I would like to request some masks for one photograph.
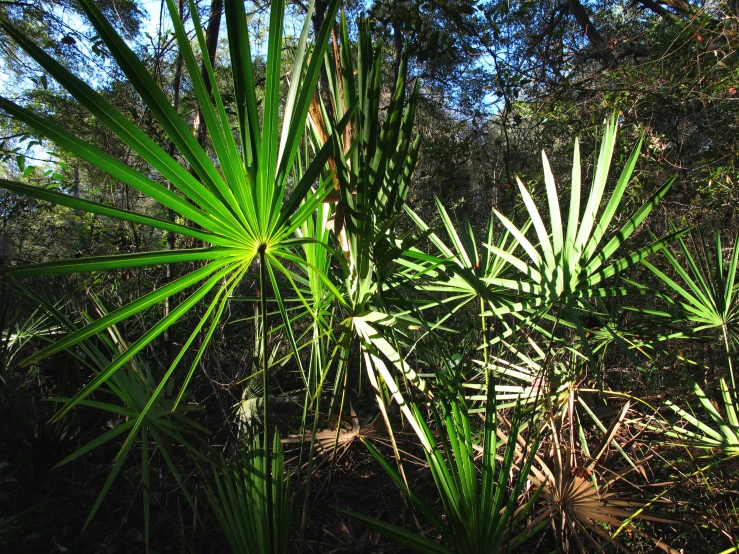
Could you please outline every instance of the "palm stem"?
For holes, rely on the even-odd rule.
[[[320,403],[320,393],[316,399],[309,451],[307,462],[306,482],[302,509],[298,552],[301,553],[304,551],[305,543],[305,533],[307,528],[308,518],[308,514],[310,503],[310,485],[313,467],[313,460],[315,449],[315,438],[317,433],[318,427]],[[306,434],[303,430],[302,438]],[[301,444],[301,453],[302,451],[302,442]]]
[[[727,326],[725,321],[722,326],[722,333],[726,350],[727,356],[727,360],[731,378],[732,388],[735,393],[736,390],[736,385],[734,375],[731,350],[730,343],[727,331]]]
[[[269,435],[269,405],[268,382],[267,330],[266,263],[265,249],[263,245],[259,250],[260,272],[260,299],[262,334],[261,356],[262,368],[263,392],[264,449],[265,455],[265,470],[267,515],[268,525],[268,536],[269,552],[274,554],[274,532],[273,509],[272,472],[271,455]]]
[[[480,301],[480,313],[483,338],[483,350],[485,367],[488,367],[489,362],[489,358],[488,333],[487,324],[485,314],[485,301],[481,296]]]
[[[303,553],[305,545],[305,533],[307,528],[310,499],[310,486],[313,467],[313,461],[315,449],[315,439],[318,429],[322,383],[322,378],[319,382],[316,377],[315,390],[315,400],[314,413],[309,450],[307,461],[306,482],[302,509],[300,531],[298,552]],[[314,340],[312,354],[312,358],[311,375],[322,370],[322,344],[316,323],[314,323]],[[309,404],[312,404],[311,393],[313,387],[309,387],[306,391],[303,415],[303,423],[301,427],[301,440],[304,440],[307,415]],[[301,456],[298,471],[302,468],[302,461],[303,443],[301,442]]]

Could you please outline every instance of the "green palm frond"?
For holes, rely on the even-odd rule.
[[[479,302],[480,323],[483,336],[484,358],[488,357],[489,322],[485,315],[506,306],[513,312],[521,301],[507,289],[490,283],[491,279],[504,277],[510,266],[507,257],[493,254],[490,248],[494,238],[494,215],[490,213],[483,243],[476,235],[469,220],[464,220],[464,231],[458,232],[447,211],[437,197],[437,209],[448,239],[448,244],[422,220],[422,218],[407,206],[403,206],[409,216],[429,239],[439,253],[433,256],[413,247],[399,262],[410,273],[415,273],[415,290],[424,299],[416,304],[419,312],[432,308],[440,308],[443,314],[430,328],[436,329],[471,302]],[[519,245],[507,229],[498,239],[495,245],[498,250],[513,256]],[[512,330],[503,319],[497,319],[506,329],[506,336]]]
[[[721,402],[723,414],[719,411],[719,405],[712,402],[697,383],[692,383],[694,393],[704,413],[708,414],[709,418],[699,418],[692,407],[685,409],[670,401],[665,401],[666,405],[689,424],[685,427],[676,424],[668,426],[664,432],[668,436],[682,443],[697,448],[720,451],[725,457],[734,457],[739,455],[739,421],[737,417],[739,406],[734,392],[722,377],[719,381],[721,393]]]
[[[691,235],[694,255],[682,238],[677,239],[683,259],[678,259],[668,248],[662,252],[683,285],[646,260],[641,262],[664,283],[677,300],[662,294],[662,297],[679,310],[675,317],[692,323],[694,334],[712,330],[720,330],[726,351],[728,365],[730,369],[732,388],[736,390],[732,359],[736,344],[739,339],[739,302],[737,302],[736,287],[737,266],[739,262],[739,236],[736,240],[729,254],[729,265],[725,264],[720,233],[717,229],[715,236],[715,250],[709,255],[705,238],[701,232],[698,241]],[[668,317],[672,314],[663,314]]]
[[[208,500],[234,554],[261,554],[265,553],[284,554],[289,551],[290,534],[289,529],[290,513],[288,480],[285,474],[283,451],[279,436],[274,434],[270,457],[260,436],[254,437],[246,450],[237,453],[230,462],[222,459],[218,467],[214,468],[214,485],[205,486]],[[271,487],[271,497],[274,501],[273,508],[267,505],[267,487]],[[273,479],[267,479],[266,475],[272,475]]]
[[[422,290],[430,292],[443,292],[455,297],[455,310],[474,299],[481,297],[489,301],[496,299],[501,289],[490,285],[485,279],[491,279],[503,276],[509,265],[505,257],[492,254],[488,245],[493,244],[494,224],[493,213],[489,217],[483,243],[476,236],[469,220],[465,219],[463,232],[458,232],[446,209],[437,198],[437,209],[449,242],[445,243],[436,232],[432,232],[428,225],[409,206],[404,206],[406,212],[421,230],[429,233],[428,237],[437,250],[442,260],[450,260],[452,264],[442,264],[453,273],[451,277],[437,280],[432,278],[429,283],[423,283]],[[496,248],[512,255],[518,246],[509,231],[505,231],[496,244]],[[432,259],[425,261],[429,257],[420,256],[418,252],[411,252],[409,257],[416,257],[424,266],[427,274],[435,270],[434,266],[442,265],[440,260]],[[437,276],[432,272],[431,277]]]
[[[518,185],[523,201],[532,223],[538,244],[529,240],[508,218],[496,211],[497,217],[527,255],[524,259],[493,245],[489,246],[492,253],[502,257],[522,275],[525,279],[489,278],[487,282],[531,297],[530,305],[551,306],[561,302],[569,306],[581,299],[624,294],[620,287],[603,287],[604,282],[641,260],[662,249],[672,240],[680,236],[685,231],[679,231],[628,253],[621,253],[622,246],[670,189],[671,181],[665,184],[609,238],[605,239],[629,183],[638,158],[640,144],[635,148],[628,160],[607,203],[602,207],[617,131],[615,117],[606,123],[592,185],[585,207],[581,208],[582,189],[579,147],[576,141],[573,161],[568,220],[564,225],[560,208],[560,196],[546,154],[542,154],[545,186],[548,204],[548,227],[531,194],[519,178]]]
[[[474,554],[512,552],[550,522],[546,517],[531,522],[531,515],[538,493],[522,498],[539,443],[537,437],[529,438],[528,443],[518,436],[523,427],[522,411],[518,407],[508,430],[500,429],[493,390],[488,394],[482,450],[482,465],[480,469],[475,462],[478,456],[472,435],[470,416],[464,403],[452,397],[441,411],[435,408],[434,412],[437,423],[444,431],[439,435],[433,433],[424,421],[418,408],[414,405],[416,427],[423,433],[422,442],[429,445],[424,450],[446,518],[442,520],[419,494],[409,489],[400,475],[369,442],[364,441],[371,453],[409,498],[413,505],[450,547],[445,547],[428,538],[381,521],[346,510],[341,510],[375,531],[416,552],[447,552]]]
[[[59,461],[55,467],[61,467],[108,443],[118,440],[127,433],[136,432],[141,445],[141,455],[142,479],[145,486],[143,491],[145,539],[149,545],[150,481],[150,465],[155,452],[149,450],[150,442],[154,444],[174,477],[187,501],[194,506],[194,501],[180,469],[174,460],[169,444],[181,444],[193,456],[202,457],[198,436],[208,431],[187,415],[197,408],[187,404],[174,405],[174,399],[161,396],[153,406],[147,410],[147,404],[152,397],[156,386],[148,366],[139,357],[131,357],[123,369],[111,376],[101,388],[105,395],[103,400],[82,400],[81,405],[107,412],[123,421]],[[69,349],[69,353],[97,375],[106,369],[114,358],[126,352],[128,345],[117,327],[113,325],[108,328],[106,333],[99,336],[99,343],[88,338]],[[73,334],[79,327],[54,303],[19,283],[12,283],[13,288],[20,294],[36,302],[49,321],[54,321],[57,332]],[[132,452],[134,444],[131,440],[125,440],[116,457],[112,468],[91,509],[86,522],[87,526],[101,505]],[[90,300],[99,316],[104,316],[108,312],[98,297],[90,293]],[[33,335],[49,343],[53,339],[43,333]],[[89,315],[83,313],[83,320],[93,321]],[[56,402],[64,402],[68,399],[56,398]],[[140,416],[146,410],[145,417]]]
[[[64,331],[63,327],[53,323],[53,318],[43,309],[39,307],[29,316],[20,322],[20,315],[18,311],[10,317],[5,329],[0,330],[0,382],[5,382],[5,372],[14,366],[24,347],[37,337],[53,337]],[[11,290],[14,284],[11,280]]]
[[[167,208],[193,225],[183,225],[85,200],[54,191],[4,180],[0,187],[73,208],[192,237],[210,246],[168,251],[92,257],[1,268],[3,274],[15,276],[96,271],[177,263],[196,263],[198,268],[95,321],[36,354],[29,362],[70,347],[186,290],[186,297],[75,395],[58,414],[58,418],[88,397],[126,363],[202,301],[208,302],[207,310],[154,393],[159,394],[179,362],[199,335],[204,349],[234,289],[257,257],[275,286],[278,275],[289,275],[281,259],[303,263],[293,251],[294,233],[320,204],[333,183],[320,178],[332,146],[328,143],[305,168],[301,179],[294,183],[290,174],[298,153],[311,100],[339,1],[331,2],[311,56],[306,53],[311,19],[307,16],[296,49],[293,76],[283,103],[280,93],[284,11],[284,1],[272,2],[270,14],[270,31],[266,54],[267,68],[266,88],[262,114],[258,113],[249,39],[243,1],[226,0],[225,10],[237,111],[238,133],[234,134],[205,47],[205,41],[194,3],[190,4],[199,52],[195,52],[172,0],[167,1],[177,40],[210,136],[217,161],[211,159],[145,67],[105,18],[93,0],[81,0],[81,6],[110,53],[186,161],[184,167],[105,100],[103,96],[74,75],[8,22],[0,22],[3,29],[83,106],[176,189],[176,193],[113,158],[49,120],[5,98],[0,98],[0,109],[64,148]],[[213,86],[212,100],[201,75],[200,58]],[[137,427],[157,400],[154,396],[140,417]],[[274,287],[275,296],[281,297],[279,286]],[[194,366],[183,381],[188,384]]]
[[[735,284],[737,265],[739,258],[739,237],[735,242],[729,254],[729,265],[725,265],[720,233],[716,231],[715,236],[715,249],[712,254],[713,267],[709,267],[710,260],[702,232],[698,243],[691,234],[693,246],[698,255],[693,256],[682,238],[677,241],[684,258],[684,264],[667,248],[662,252],[672,268],[684,282],[687,288],[683,287],[647,261],[642,262],[668,286],[670,290],[678,295],[683,316],[688,320],[696,324],[695,331],[726,327],[734,341],[739,337],[739,305],[737,301]]]

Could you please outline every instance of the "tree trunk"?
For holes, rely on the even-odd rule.
[[[393,79],[392,86],[394,87],[398,79],[400,71],[400,65],[403,47],[403,33],[399,22],[394,19],[392,24],[393,30],[393,57],[392,66],[394,81]]]
[[[223,0],[211,0],[210,15],[205,37],[207,56],[212,68],[214,66],[223,9],[224,5]],[[199,107],[193,125],[193,131],[199,144],[204,147],[206,134],[206,125],[203,119],[202,111]],[[207,91],[210,96],[213,86],[210,79],[204,62],[201,70],[201,74]]]
[[[329,4],[330,0],[316,0],[315,5],[315,9],[314,13],[312,17],[312,23],[314,32],[314,36],[317,37],[322,26],[325,18],[325,14]]]
[[[603,43],[603,39],[592,22],[587,12],[579,0],[568,0],[568,6],[570,11],[585,34],[593,47],[599,48]]]

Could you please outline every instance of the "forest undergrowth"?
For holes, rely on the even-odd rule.
[[[78,0],[107,64],[122,75],[120,89],[101,87],[27,32],[10,7],[0,9],[1,33],[44,75],[43,88],[93,121],[103,134],[94,137],[20,94],[0,96],[4,127],[57,155],[49,170],[29,169],[20,150],[3,158],[3,259],[0,288],[0,550],[11,552],[486,552],[739,552],[738,486],[739,406],[734,367],[739,340],[739,234],[672,209],[685,198],[685,177],[659,163],[653,138],[645,131],[633,142],[630,115],[617,110],[588,128],[586,140],[561,135],[551,162],[546,153],[521,178],[499,171],[505,182],[490,204],[483,194],[465,217],[465,204],[423,187],[429,165],[443,163],[438,140],[424,147],[416,120],[425,126],[431,89],[418,76],[419,58],[414,41],[384,46],[372,16],[348,22],[338,0],[310,3],[300,25],[283,1],[271,1],[262,37],[251,32],[255,16],[241,0],[222,2],[226,38],[220,47],[196,3],[167,1],[177,85],[168,86],[98,2]],[[45,226],[81,247],[38,254],[31,238]],[[138,99],[144,117],[120,108],[118,93]],[[500,83],[501,117],[514,117],[508,89]],[[599,51],[606,68],[618,61]],[[497,146],[511,150],[507,133]]]

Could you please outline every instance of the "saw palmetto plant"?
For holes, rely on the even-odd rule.
[[[155,139],[0,15],[1,30],[137,158],[137,171],[24,104],[0,96],[0,110],[38,135],[148,199],[144,214],[54,189],[0,178],[3,189],[101,218],[188,238],[191,246],[85,257],[1,267],[2,276],[10,279],[180,265],[171,278],[114,307],[91,292],[77,321],[48,302],[43,308],[63,331],[54,343],[28,324],[2,334],[4,362],[16,354],[10,343],[30,337],[44,343],[24,362],[29,365],[63,352],[87,372],[81,390],[55,398],[58,422],[78,406],[115,415],[119,423],[60,460],[63,466],[115,441],[122,444],[88,517],[88,525],[130,460],[139,452],[144,506],[144,538],[149,544],[153,455],[161,456],[196,517],[204,520],[178,462],[213,460],[195,439],[208,431],[194,422],[188,403],[213,336],[219,336],[235,302],[255,302],[252,363],[233,369],[233,386],[239,390],[235,455],[201,471],[209,504],[233,552],[283,552],[290,549],[289,520],[294,514],[280,436],[270,424],[270,393],[278,388],[277,368],[291,373],[303,399],[300,418],[287,441],[302,444],[294,482],[305,485],[299,551],[307,545],[314,454],[335,460],[359,438],[434,533],[428,537],[362,515],[351,516],[406,548],[424,552],[513,553],[545,527],[552,526],[561,549],[627,547],[617,539],[622,530],[652,540],[636,521],[670,522],[646,510],[658,501],[643,488],[620,489],[646,462],[631,460],[618,439],[631,407],[627,402],[608,426],[577,391],[613,341],[634,357],[646,347],[645,339],[622,329],[614,308],[603,300],[648,292],[621,274],[641,261],[679,296],[675,303],[699,331],[722,328],[728,354],[735,335],[734,282],[739,248],[735,247],[727,273],[719,240],[715,286],[707,281],[703,258],[694,262],[681,238],[687,271],[669,251],[666,257],[685,286],[644,260],[681,236],[681,231],[628,251],[626,243],[670,188],[668,182],[629,218],[619,213],[640,153],[638,146],[628,159],[609,196],[606,192],[617,130],[615,118],[606,124],[588,197],[584,198],[579,150],[576,143],[568,199],[543,155],[546,214],[537,206],[532,191],[519,180],[522,225],[493,210],[481,235],[467,219],[457,227],[452,212],[437,201],[438,226],[431,225],[405,204],[421,149],[413,125],[423,88],[411,83],[409,54],[396,45],[395,83],[383,86],[385,52],[368,19],[360,19],[354,35],[343,16],[336,25],[339,0],[319,3],[326,9],[318,17],[310,1],[298,39],[286,41],[286,1],[271,1],[267,39],[251,38],[243,0],[223,0],[230,81],[228,85],[209,54],[195,0],[188,1],[192,25],[182,21],[183,3],[166,0],[187,82],[208,137],[199,141],[182,114],[93,0],[78,0],[100,40],[163,133]],[[712,423],[703,423],[682,408],[672,407],[690,426],[669,436],[733,454],[737,451],[737,405],[733,386],[721,381],[724,415],[695,390]],[[439,500],[434,506],[409,486],[393,432],[392,402],[420,440]],[[363,427],[347,399],[368,378],[382,417]],[[144,361],[165,333],[171,334],[162,368]],[[320,430],[321,413],[351,415],[351,424]],[[377,442],[393,447],[396,467],[380,454]],[[610,450],[619,451],[619,470],[605,465]],[[245,280],[259,281],[258,294],[247,296]],[[465,317],[468,335],[447,328]],[[484,414],[484,426],[476,433],[476,414]]]
[[[739,237],[728,251],[728,264],[726,263],[720,232],[716,230],[713,250],[709,249],[706,238],[702,232],[691,233],[688,243],[682,238],[678,239],[680,258],[668,248],[662,252],[678,279],[674,279],[664,271],[646,260],[642,262],[666,287],[665,291],[673,295],[659,294],[668,302],[669,312],[654,312],[667,321],[689,323],[691,327],[690,333],[697,336],[713,333],[713,339],[718,337],[722,340],[729,381],[723,375],[716,378],[716,398],[710,398],[699,384],[691,379],[692,392],[699,405],[684,407],[671,400],[664,401],[668,407],[687,424],[676,423],[667,425],[664,432],[670,438],[693,447],[717,452],[721,458],[739,455],[739,421],[736,416],[739,406],[736,395],[736,384],[733,365],[739,328],[739,309],[735,284],[739,259]]]
[[[336,186],[339,194],[332,225],[340,245],[343,287],[338,298],[348,333],[359,341],[370,382],[374,388],[385,420],[389,424],[384,406],[392,397],[412,426],[417,424],[395,379],[399,376],[423,392],[427,385],[410,366],[398,350],[395,334],[422,326],[420,322],[405,310],[393,309],[388,297],[391,288],[406,279],[394,271],[396,260],[417,243],[414,235],[400,237],[395,234],[395,225],[403,212],[403,206],[418,159],[419,139],[411,134],[420,86],[416,83],[408,95],[407,84],[407,52],[403,55],[391,100],[384,114],[384,121],[380,120],[381,44],[373,45],[368,20],[359,19],[356,61],[351,46],[346,21],[342,18],[339,35],[341,39],[340,50],[327,64],[331,110],[321,102],[320,107],[311,113],[314,141],[323,149],[322,133],[335,138],[340,145],[331,162],[336,169]],[[349,117],[343,134],[335,125]]]
[[[86,212],[191,237],[204,247],[91,257],[1,268],[4,275],[23,276],[99,271],[178,263],[195,264],[194,270],[120,308],[113,310],[34,355],[31,362],[70,348],[170,298],[174,303],[183,292],[185,297],[101,370],[54,415],[58,419],[88,398],[154,340],[202,303],[200,320],[132,421],[121,452],[128,450],[150,416],[160,408],[162,390],[196,341],[200,341],[171,409],[175,411],[234,290],[254,262],[258,264],[262,325],[266,329],[266,296],[269,283],[285,320],[289,322],[278,281],[281,275],[289,284],[294,282],[284,263],[304,264],[296,249],[302,242],[294,234],[333,187],[333,181],[320,178],[334,143],[329,140],[304,168],[298,181],[293,179],[293,168],[299,151],[309,109],[339,2],[330,3],[310,57],[308,39],[311,18],[307,16],[295,50],[286,96],[281,95],[284,1],[272,2],[266,54],[266,80],[263,98],[259,107],[244,3],[238,0],[224,2],[235,102],[237,133],[233,131],[207,52],[196,5],[190,4],[199,56],[194,50],[174,2],[167,1],[176,39],[215,152],[215,160],[208,155],[147,69],[91,0],[83,0],[80,4],[105,46],[185,161],[185,167],[96,92],[9,23],[0,22],[5,32],[75,99],[176,190],[172,190],[115,159],[46,118],[6,98],[0,98],[0,109],[61,147],[150,198],[188,224],[125,210],[43,188],[2,179],[0,186],[14,192]],[[266,437],[269,426],[267,332],[262,332],[263,423]],[[269,439],[265,439],[265,514],[273,511]],[[285,332],[294,350],[298,351],[289,323]],[[210,95],[204,79],[213,86]]]
[[[130,359],[178,321],[196,304],[206,301],[206,313],[160,383],[158,393],[201,331],[207,338],[232,292],[254,261],[258,260],[263,296],[270,280],[274,285],[279,274],[286,274],[285,260],[301,263],[293,248],[300,243],[293,234],[333,185],[319,179],[330,150],[330,143],[312,160],[299,182],[292,184],[291,171],[298,152],[321,61],[338,2],[332,2],[312,56],[307,56],[309,17],[298,42],[286,99],[281,98],[283,2],[272,2],[267,57],[266,91],[259,115],[243,2],[227,1],[225,7],[237,111],[238,134],[235,138],[207,56],[202,56],[206,73],[214,87],[211,101],[192,47],[173,3],[168,2],[178,42],[212,141],[217,164],[204,151],[142,63],[108,23],[93,2],[82,1],[83,8],[112,55],[188,164],[183,167],[96,92],[11,26],[3,23],[4,30],[101,122],[130,146],[145,162],[178,190],[179,195],[72,135],[49,120],[5,98],[0,99],[0,108],[56,143],[156,201],[193,225],[186,225],[115,208],[46,189],[3,180],[3,188],[76,209],[177,233],[196,239],[206,247],[65,260],[26,266],[3,267],[3,273],[17,276],[94,271],[172,263],[206,262],[199,268],[113,312],[40,352],[35,360],[71,346],[188,289],[195,289],[80,391],[65,407],[66,412],[84,399]],[[193,14],[198,46],[204,50],[202,30],[193,6]],[[281,287],[275,286],[274,291],[279,303]],[[147,408],[155,403],[156,394]]]
[[[576,141],[573,159],[567,222],[563,221],[560,201],[561,197],[546,155],[542,155],[548,211],[548,227],[528,188],[518,179],[519,191],[535,232],[535,240],[530,240],[524,231],[499,212],[494,213],[526,255],[521,257],[495,245],[488,246],[491,252],[505,260],[516,270],[516,276],[484,278],[487,283],[524,295],[524,301],[513,304],[503,303],[491,313],[500,315],[506,313],[543,313],[557,306],[563,317],[579,322],[578,311],[588,311],[583,302],[591,297],[620,296],[640,291],[608,284],[608,281],[639,261],[661,250],[685,231],[678,231],[628,253],[624,252],[624,244],[669,190],[671,181],[660,187],[647,202],[613,232],[609,230],[618,211],[638,159],[640,144],[636,147],[627,161],[607,202],[603,203],[617,132],[615,118],[606,123],[589,195],[583,209],[581,165],[579,147]],[[578,332],[585,334],[583,327],[578,323]],[[529,315],[522,320],[531,321]]]
[[[437,208],[449,245],[406,205],[405,210],[418,227],[425,233],[438,252],[438,259],[430,256],[418,256],[418,252],[414,249],[415,258],[402,258],[399,262],[425,279],[415,287],[423,295],[444,294],[443,300],[434,299],[421,305],[418,309],[433,308],[442,308],[444,315],[434,324],[435,328],[471,302],[477,301],[483,342],[484,358],[487,363],[490,322],[486,316],[486,312],[493,311],[503,302],[507,301],[507,289],[492,285],[487,279],[504,276],[509,264],[504,258],[493,254],[489,247],[494,242],[494,215],[490,214],[483,243],[476,235],[469,220],[465,219],[463,232],[458,232],[447,210],[437,197]],[[519,246],[507,230],[497,241],[496,247],[512,255]],[[498,318],[497,322],[507,331],[511,329],[503,319]]]
[[[434,530],[449,546],[443,546],[429,538],[382,521],[352,512],[347,512],[353,518],[409,549],[417,552],[462,553],[474,554],[516,552],[520,546],[549,523],[547,517],[540,517],[531,525],[531,515],[539,493],[523,496],[538,446],[537,434],[525,440],[518,436],[524,422],[522,410],[517,409],[509,428],[502,430],[499,425],[494,393],[491,387],[487,400],[482,444],[481,467],[476,464],[479,452],[472,435],[471,417],[464,402],[455,397],[456,393],[439,408],[434,408],[434,416],[440,433],[433,433],[423,420],[419,409],[414,405],[415,415],[430,447],[424,451],[446,517],[440,518],[421,495],[409,489],[402,477],[369,441],[364,441],[371,453],[408,497],[415,508],[432,525]]]
[[[629,475],[645,472],[643,468],[649,458],[634,460],[628,458],[622,468],[610,469],[608,461],[608,451],[615,445],[620,431],[626,425],[631,402],[624,402],[606,429],[591,410],[588,414],[600,424],[602,435],[596,440],[586,437],[580,421],[583,416],[578,414],[578,391],[572,391],[564,410],[551,412],[547,417],[546,428],[543,432],[543,450],[531,467],[532,484],[539,495],[534,522],[543,517],[549,520],[560,548],[566,552],[583,552],[602,551],[611,546],[625,552],[631,551],[617,535],[624,531],[649,542],[656,548],[674,554],[678,552],[663,541],[645,531],[638,525],[639,521],[649,522],[676,523],[671,519],[655,514],[653,508],[668,501],[662,498],[665,491],[655,494],[650,486],[637,486]],[[626,456],[623,449],[619,448],[621,455]]]
[[[487,242],[478,245],[470,225],[466,223],[464,233],[456,230],[445,208],[439,204],[440,218],[449,240],[449,245],[416,214],[406,208],[413,221],[427,233],[438,254],[402,262],[427,279],[418,289],[444,294],[443,298],[429,304],[445,306],[451,312],[474,299],[479,299],[483,340],[483,364],[490,363],[491,347],[512,337],[521,328],[532,328],[561,346],[574,347],[572,339],[563,340],[553,329],[575,330],[580,341],[577,349],[589,359],[594,372],[598,373],[596,351],[614,341],[636,362],[629,350],[644,348],[644,341],[624,334],[605,317],[598,317],[593,302],[603,308],[602,298],[648,294],[647,288],[629,283],[626,287],[618,279],[626,269],[662,249],[685,231],[675,231],[666,237],[627,252],[625,243],[669,190],[671,181],[659,188],[646,203],[629,218],[619,219],[617,231],[612,229],[638,159],[640,144],[630,155],[609,198],[606,191],[617,132],[615,118],[606,123],[589,193],[584,208],[582,173],[579,146],[575,145],[566,225],[562,216],[564,194],[557,186],[546,155],[542,154],[548,212],[544,215],[537,206],[532,194],[519,179],[518,186],[528,218],[523,225],[517,226],[502,213],[492,210],[504,230],[499,239],[494,241],[491,218],[488,225]]]

